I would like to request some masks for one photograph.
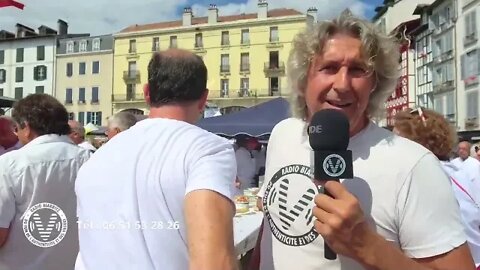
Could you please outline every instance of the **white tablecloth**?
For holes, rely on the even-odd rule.
[[[234,239],[235,247],[237,255],[241,255],[247,252],[255,247],[261,224],[263,217],[263,212],[255,212],[255,213],[239,216],[234,218]]]

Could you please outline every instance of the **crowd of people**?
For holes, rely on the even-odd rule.
[[[257,197],[264,219],[249,268],[265,270],[359,270],[364,269],[401,270],[473,270],[480,265],[478,191],[480,180],[480,162],[470,156],[470,145],[463,141],[458,148],[459,158],[452,160],[450,154],[455,147],[455,133],[442,116],[422,107],[397,114],[393,132],[378,126],[374,120],[381,115],[384,102],[394,89],[398,78],[399,45],[395,38],[384,34],[372,24],[345,11],[333,20],[323,21],[299,33],[293,41],[288,64],[288,76],[292,90],[292,117],[275,125],[266,149],[250,138],[238,138],[236,147],[228,140],[195,126],[205,107],[208,95],[206,66],[198,55],[179,49],[171,49],[154,54],[148,65],[148,81],[144,88],[144,98],[150,109],[149,118],[138,122],[119,115],[110,118],[108,130],[109,141],[97,150],[85,142],[85,132],[77,122],[69,121],[66,108],[54,98],[43,94],[32,94],[18,101],[12,110],[12,119],[0,118],[0,131],[10,130],[14,135],[0,136],[5,154],[0,155],[0,270],[68,270],[141,269],[184,270],[239,269],[234,246],[233,219],[235,215],[234,198],[242,190],[256,184],[259,175],[266,174]],[[353,154],[354,178],[337,181],[321,181],[319,186],[312,181],[311,164],[312,150],[308,142],[307,127],[313,113],[326,109],[340,110],[349,118],[350,140],[348,148]],[[335,260],[324,259],[325,243],[339,256]],[[46,226],[41,222],[44,214],[48,212]],[[55,237],[49,240],[52,230]]]

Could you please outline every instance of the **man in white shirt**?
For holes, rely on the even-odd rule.
[[[18,139],[14,132],[15,130],[15,123],[9,118],[5,116],[0,116],[0,156],[5,153],[15,150],[16,150],[22,147],[22,145]]]
[[[451,161],[453,162],[451,163],[464,172],[473,183],[476,187],[480,189],[480,161],[475,158],[471,157],[470,154],[471,145],[468,141],[463,141],[458,144],[458,149],[457,151],[458,157]]]
[[[69,124],[71,131],[69,135],[70,139],[76,144],[80,147],[81,147],[90,151],[93,153],[97,150],[91,143],[85,140],[85,136],[86,134],[85,129],[82,124],[81,124],[77,121],[73,120],[69,120],[68,124]]]
[[[108,269],[176,270],[199,269],[217,269],[228,270],[235,269],[237,265],[233,242],[233,217],[235,213],[233,200],[234,184],[236,168],[234,152],[230,143],[225,139],[194,126],[205,106],[208,94],[206,87],[207,71],[201,58],[187,51],[172,49],[153,55],[148,67],[148,82],[144,90],[145,101],[150,107],[149,118],[122,132],[98,150],[79,172],[76,184],[78,207],[80,250],[75,269],[99,270]]]
[[[237,165],[237,177],[238,189],[237,194],[243,194],[243,190],[250,188],[254,186],[254,179],[257,173],[256,168],[256,160],[253,152],[256,145],[254,144],[253,139],[246,136],[237,136],[236,143],[238,147],[235,152],[235,156]]]
[[[76,256],[78,252],[78,233],[76,221],[76,202],[74,190],[74,182],[79,168],[90,156],[89,152],[72,144],[69,138],[68,113],[64,106],[51,96],[43,94],[33,94],[19,101],[13,108],[13,118],[18,123],[17,128],[18,138],[25,146],[18,150],[10,152],[0,156],[0,270],[64,270],[73,269]]]

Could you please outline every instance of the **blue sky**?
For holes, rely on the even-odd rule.
[[[214,2],[219,9],[219,15],[227,15],[256,12],[258,0],[61,0],[18,0],[25,4],[25,9],[0,8],[0,29],[13,31],[16,23],[24,24],[36,30],[42,24],[56,29],[56,23],[59,18],[68,22],[70,33],[89,33],[95,35],[115,33],[133,24],[143,24],[180,19],[184,7],[191,6],[195,16],[205,16],[209,5]],[[381,4],[384,0],[268,0],[269,9],[278,8],[294,8],[303,13],[310,7],[314,6],[318,8],[318,19],[328,19],[338,14],[347,7],[351,9],[353,13],[366,18],[371,18],[374,13],[374,8]]]

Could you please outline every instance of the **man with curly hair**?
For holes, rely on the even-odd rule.
[[[288,270],[292,269],[313,270],[356,270],[371,269],[394,270],[474,270],[474,264],[467,244],[458,206],[450,187],[450,183],[436,157],[425,148],[378,126],[373,120],[382,113],[382,106],[395,88],[398,78],[399,62],[399,45],[393,38],[385,35],[371,23],[356,17],[347,11],[332,20],[320,22],[300,32],[294,40],[288,63],[288,75],[293,95],[293,117],[277,124],[271,133],[267,155],[265,181],[260,192],[265,216],[260,245],[260,270]],[[348,148],[353,154],[353,166],[354,178],[322,182],[320,190],[311,180],[311,158],[312,150],[308,142],[307,128],[311,118],[316,112],[325,109],[335,109],[345,114],[350,121],[350,142]],[[324,258],[324,247],[325,241],[339,257],[333,261]],[[332,196],[323,195],[323,189],[328,191]]]

